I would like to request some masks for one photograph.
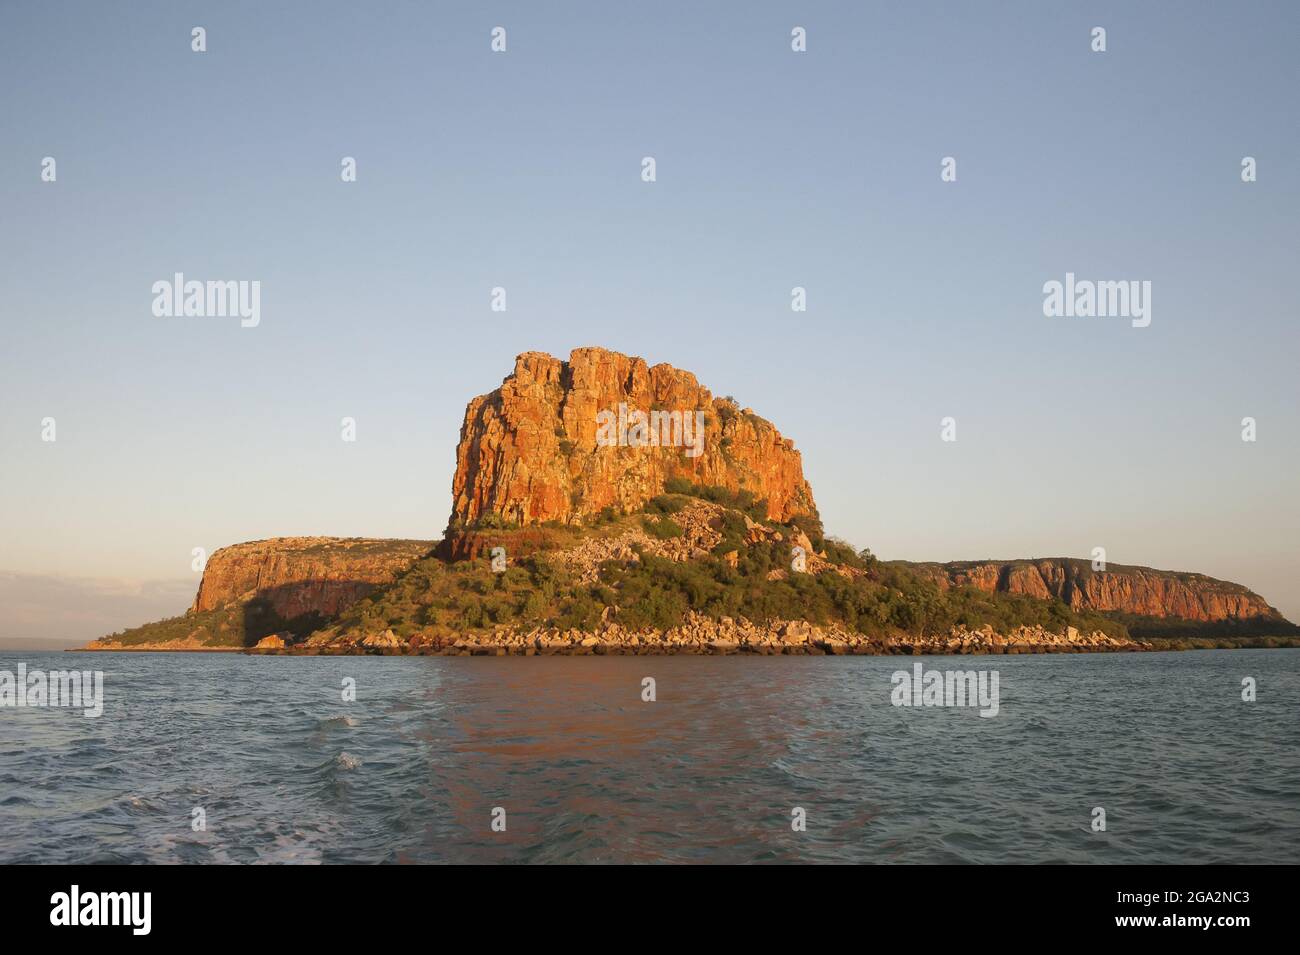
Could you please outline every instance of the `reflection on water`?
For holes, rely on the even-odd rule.
[[[241,862],[1293,862],[1300,839],[1300,652],[1280,650],[1133,655],[925,658],[926,667],[999,670],[1001,712],[988,720],[973,710],[890,706],[891,672],[912,667],[911,659],[859,657],[302,658],[183,654],[0,654],[0,669],[89,667],[105,669],[106,711],[97,721],[66,710],[0,709],[0,861]],[[1250,674],[1260,683],[1259,702],[1240,702],[1240,680]],[[1094,834],[1089,826],[1093,806],[1106,808],[1108,832]],[[792,808],[807,810],[807,832],[791,831]],[[506,810],[506,832],[490,829],[493,807]],[[640,699],[645,676],[656,680],[657,701]],[[341,700],[346,677],[357,680],[356,703]],[[191,828],[193,809],[205,810],[207,830]]]

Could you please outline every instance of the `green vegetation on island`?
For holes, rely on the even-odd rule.
[[[390,630],[401,639],[424,633],[436,639],[494,626],[594,629],[611,607],[625,627],[665,630],[680,625],[691,611],[716,619],[745,617],[757,623],[798,618],[816,624],[837,623],[871,637],[898,631],[932,635],[959,625],[973,629],[988,625],[999,631],[1036,625],[1058,631],[1072,626],[1083,632],[1102,630],[1114,637],[1128,636],[1124,626],[1099,614],[1074,612],[1063,603],[1004,593],[986,593],[967,587],[944,590],[926,576],[905,567],[880,563],[871,553],[826,536],[816,516],[801,516],[784,525],[761,521],[767,506],[747,492],[697,486],[675,479],[638,514],[606,515],[590,533],[610,537],[635,528],[663,541],[684,533],[673,518],[697,498],[727,508],[713,521],[722,538],[709,554],[678,561],[637,548],[639,560],[602,562],[597,580],[584,582],[558,558],[562,549],[583,538],[582,530],[568,529],[526,556],[514,557],[505,573],[493,573],[486,551],[477,559],[450,562],[438,556],[422,559],[394,582],[348,608],[331,629],[341,634]],[[790,567],[790,540],[801,531],[827,561],[859,571],[853,577],[834,572],[772,574]],[[781,539],[746,543],[747,520],[781,532]],[[505,527],[500,539],[509,549],[511,528]],[[474,531],[488,531],[481,521]]]

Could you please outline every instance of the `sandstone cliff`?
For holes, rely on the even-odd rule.
[[[1111,611],[1158,618],[1173,618],[1202,622],[1281,617],[1264,599],[1244,586],[1193,573],[1154,570],[1150,568],[1109,564],[1106,571],[1093,571],[1089,560],[1053,558],[1034,560],[955,562],[911,565],[945,588],[968,585],[986,592],[1005,592],[1041,598],[1059,598],[1075,611]]]
[[[278,615],[287,620],[312,612],[331,617],[395,577],[430,550],[432,542],[409,540],[348,539],[323,537],[292,537],[242,543],[219,549],[208,558],[191,614],[215,609],[233,603],[262,597]]]
[[[716,398],[688,372],[598,348],[575,349],[567,362],[537,351],[522,354],[500,388],[469,402],[460,436],[453,486],[452,525],[473,525],[490,514],[521,525],[547,522],[582,523],[607,507],[633,511],[662,491],[668,479],[679,476],[697,484],[747,490],[766,502],[769,517],[779,520],[816,512],[811,490],[804,478],[800,453],[769,422],[723,398]],[[652,444],[637,446],[636,423],[620,416],[620,404],[631,418],[636,413],[680,412],[686,428],[675,429],[676,419],[639,433]],[[603,426],[620,439],[613,446],[597,441]],[[689,430],[695,412],[702,412],[703,436]]]

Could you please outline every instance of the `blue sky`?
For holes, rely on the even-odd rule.
[[[1111,561],[1199,571],[1249,584],[1294,619],[1300,617],[1296,261],[1300,12],[1294,3],[342,4],[22,3],[0,8],[0,448],[4,448],[0,571],[70,580],[192,581],[190,549],[287,534],[436,537],[448,517],[455,442],[467,400],[500,384],[518,352],[600,345],[689,369],[718,394],[733,394],[797,441],[827,529],[890,559],[1085,555],[1103,545]],[[194,278],[260,280],[262,324],[243,330],[236,319],[153,317],[151,285],[179,270]],[[1041,285],[1070,271],[1083,278],[1151,280],[1153,321],[1043,317]],[[508,313],[488,309],[492,286],[508,289]],[[790,312],[790,288],[808,289],[808,312]],[[339,441],[340,417],[356,417],[358,441]],[[1242,156],[1258,159],[1258,182],[1240,182]],[[957,182],[939,182],[941,157],[957,158]],[[340,182],[341,157],[357,158],[358,182]],[[508,53],[491,53],[489,31],[507,28]],[[190,29],[206,27],[208,53],[190,51]],[[957,418],[958,441],[940,442],[939,420]],[[1091,27],[1107,28],[1107,53],[1090,51]],[[807,28],[808,52],[791,52],[790,29]],[[656,157],[658,182],[641,182],[641,157]],[[1257,418],[1259,441],[1241,442],[1240,420]],[[57,158],[57,183],[40,181],[42,157]],[[57,418],[58,442],[40,441],[43,417]]]

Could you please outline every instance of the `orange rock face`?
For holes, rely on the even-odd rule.
[[[1141,567],[1110,565],[1105,572],[1092,571],[1089,561],[1062,558],[1027,561],[962,562],[924,566],[942,587],[970,585],[987,592],[1001,591],[1043,598],[1058,598],[1075,610],[1118,611],[1160,618],[1171,617],[1194,621],[1214,621],[1278,615],[1262,597],[1243,586],[1198,574],[1162,571]]]
[[[523,353],[499,389],[470,401],[461,431],[453,487],[453,523],[472,525],[491,513],[523,525],[552,521],[580,524],[608,506],[633,511],[661,492],[667,479],[679,476],[697,484],[747,490],[767,501],[769,517],[780,520],[816,512],[811,489],[804,479],[800,454],[769,422],[723,398],[716,398],[688,372],[598,348],[575,349],[567,362],[539,352]],[[702,420],[702,433],[692,425]]]
[[[219,549],[208,559],[191,612],[211,610],[238,600],[264,598],[280,616],[288,620],[311,611],[331,617],[394,578],[431,549],[430,541],[348,539],[321,537],[291,537],[243,543]]]

